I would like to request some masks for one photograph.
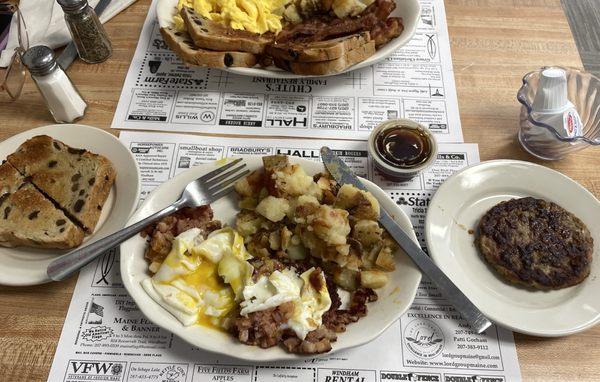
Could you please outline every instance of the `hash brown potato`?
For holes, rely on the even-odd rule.
[[[536,289],[545,290],[560,289],[580,284],[590,273],[593,250],[593,240],[589,231],[583,222],[571,213],[554,203],[531,197],[526,197],[502,202],[490,209],[480,220],[478,236],[476,242],[482,256],[502,277],[513,283]]]

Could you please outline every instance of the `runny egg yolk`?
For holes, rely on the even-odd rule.
[[[153,277],[142,281],[142,286],[153,299],[186,326],[197,324],[225,332],[226,324],[239,305],[241,316],[277,307],[284,303],[293,302],[294,309],[284,327],[292,329],[300,339],[304,339],[308,333],[321,326],[323,314],[330,309],[331,303],[323,271],[312,268],[299,275],[295,268],[286,268],[260,277],[256,280],[252,279],[254,268],[247,260],[252,257],[244,247],[243,238],[231,228],[227,228],[213,232],[203,241],[199,228],[194,228],[183,233],[176,237],[170,252]]]
[[[240,289],[252,274],[253,268],[246,260],[251,257],[243,245],[243,240],[235,230],[226,228],[213,232],[203,241],[200,229],[193,228],[176,237],[171,250],[152,278],[144,279],[141,284],[151,298],[168,311],[186,326],[197,324],[223,330],[228,316],[236,306],[236,293],[233,288]],[[227,264],[227,272],[223,272],[220,266],[222,262]]]
[[[203,260],[194,272],[182,277],[183,281],[188,285],[197,286],[201,297],[205,297],[207,291],[214,293],[219,296],[225,295],[219,307],[225,311],[224,316],[228,313],[235,307],[234,294],[230,286],[223,282],[217,271],[218,264],[213,263],[207,260]],[[198,310],[198,317],[196,321],[197,324],[210,327],[218,330],[225,331],[220,318],[206,314],[206,305]]]

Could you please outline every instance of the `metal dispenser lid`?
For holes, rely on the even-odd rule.
[[[30,48],[23,54],[22,61],[29,70],[32,75],[39,76],[44,76],[54,71],[58,66],[54,57],[54,53],[52,49],[43,45],[39,45]]]
[[[77,12],[81,10],[87,6],[88,4],[87,0],[57,0],[58,3],[62,8],[64,12],[69,13]]]

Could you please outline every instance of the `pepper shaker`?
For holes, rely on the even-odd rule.
[[[64,16],[80,58],[87,63],[99,63],[104,61],[110,57],[112,53],[112,48],[111,43],[96,13],[88,4],[87,0],[57,0],[64,12]]]
[[[22,61],[29,70],[32,77],[44,99],[49,110],[56,122],[63,123],[70,123],[82,117],[85,113],[87,105],[80,94],[75,87],[68,76],[56,62],[52,49],[46,46],[38,45],[27,50],[22,57]]]

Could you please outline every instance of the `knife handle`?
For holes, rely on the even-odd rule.
[[[420,269],[440,290],[451,304],[460,312],[462,316],[477,333],[481,333],[493,324],[485,316],[468,298],[442,271],[421,248],[399,226],[391,217],[387,212],[382,209],[381,212],[380,222]]]

